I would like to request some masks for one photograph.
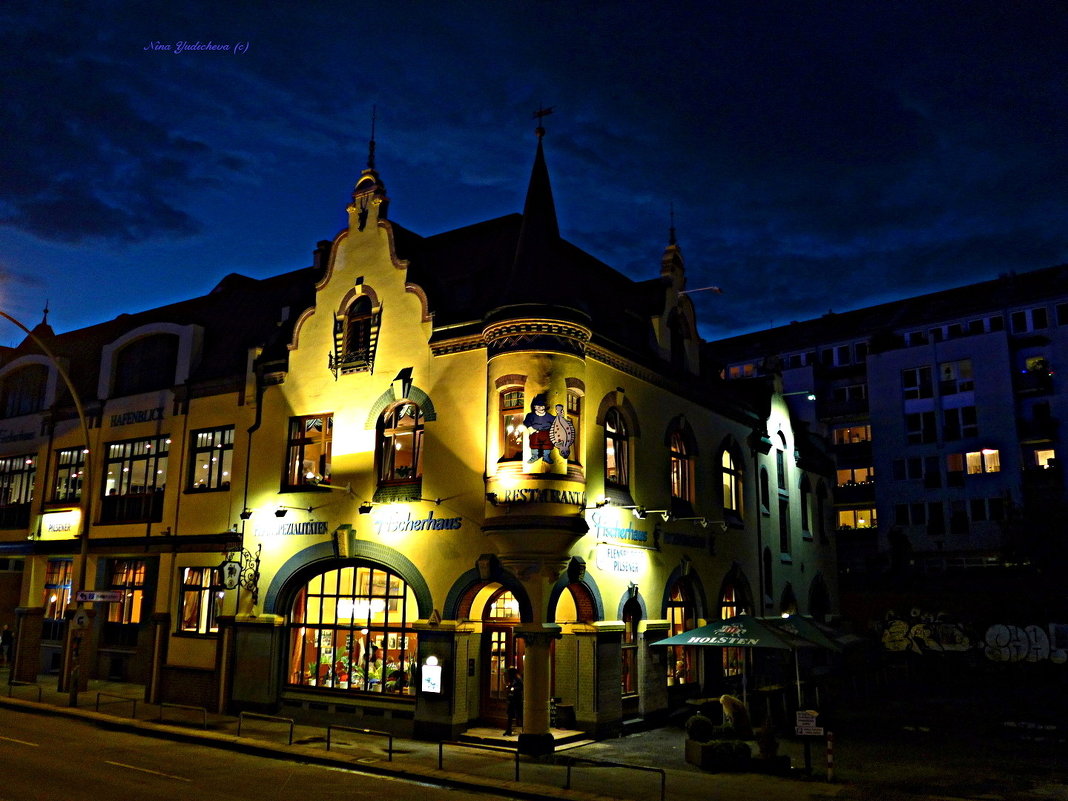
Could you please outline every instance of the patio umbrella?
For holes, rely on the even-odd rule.
[[[794,643],[793,650],[798,703],[799,709],[802,703],[802,689],[800,679],[798,653],[799,647],[820,647],[835,651],[842,650],[839,646],[810,620],[799,615],[795,614],[784,617],[763,619],[772,627],[792,638]]]
[[[654,646],[694,646],[754,648],[770,648],[782,650],[792,650],[803,645],[807,642],[775,628],[768,623],[750,615],[742,614],[669,637],[650,644]],[[747,704],[746,669],[746,659],[742,659],[742,679],[743,703]]]

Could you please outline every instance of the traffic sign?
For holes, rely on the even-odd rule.
[[[797,735],[802,736],[822,736],[824,733],[824,729],[816,725],[816,720],[818,716],[818,712],[814,710],[798,710],[796,713],[795,730]]]
[[[76,601],[81,602],[99,602],[103,603],[114,602],[119,602],[123,600],[124,592],[120,590],[118,591],[78,591],[76,594]]]
[[[83,609],[79,609],[74,614],[72,618],[72,624],[75,630],[82,630],[88,628],[89,624],[89,616],[87,611]]]

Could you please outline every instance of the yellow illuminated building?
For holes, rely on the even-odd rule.
[[[425,238],[389,220],[386,188],[371,161],[355,185],[347,228],[316,249],[314,266],[262,281],[230,274],[209,295],[58,336],[44,323],[35,330],[69,371],[89,419],[89,446],[53,365],[30,341],[6,354],[1,370],[0,517],[0,598],[18,597],[0,616],[18,624],[15,678],[30,680],[52,670],[70,682],[101,676],[142,683],[148,699],[232,710],[273,711],[432,738],[454,737],[473,726],[507,724],[507,668],[517,667],[525,684],[520,744],[528,752],[548,751],[562,728],[609,736],[634,719],[656,722],[687,699],[733,689],[738,665],[719,651],[652,646],[659,639],[735,613],[828,615],[837,609],[827,490],[832,465],[802,430],[795,430],[780,392],[764,379],[729,383],[701,371],[700,344],[675,233],[648,281],[633,281],[560,238],[540,131],[524,212]],[[78,590],[82,595],[89,623],[77,628]]]

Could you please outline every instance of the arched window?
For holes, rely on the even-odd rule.
[[[44,408],[49,371],[45,365],[33,364],[18,369],[4,377],[0,394],[0,416],[11,417],[38,412]]]
[[[744,608],[739,603],[736,587],[732,584],[724,585],[721,601],[720,615],[721,619],[726,620],[744,612]],[[735,676],[742,674],[742,661],[744,657],[744,649],[735,647],[724,647],[722,651],[723,676]]]
[[[693,461],[681,432],[676,431],[671,434],[670,441],[670,469],[671,497],[689,503],[693,502]]]
[[[743,487],[741,466],[735,460],[730,450],[724,449],[721,460],[722,482],[723,491],[722,500],[724,511],[732,511],[741,519],[743,508]]]
[[[687,581],[679,580],[673,584],[668,598],[666,614],[669,624],[667,635],[671,637],[696,628],[696,609],[692,590]],[[667,667],[668,684],[696,682],[696,648],[692,646],[668,646]]]
[[[403,401],[386,410],[380,419],[378,427],[378,463],[380,484],[401,483],[416,483],[421,479],[422,467],[423,416],[419,405],[410,401]]]
[[[287,680],[288,685],[323,688],[340,691],[413,695],[412,679],[416,668],[417,634],[410,626],[418,616],[415,595],[403,579],[385,568],[367,565],[349,565],[325,571],[310,578],[295,595],[289,611],[289,646]]]
[[[524,390],[520,387],[513,387],[502,390],[499,395],[500,443],[500,461],[514,461],[521,460],[523,452],[524,424]]]
[[[583,396],[575,390],[568,390],[566,399],[567,403],[566,414],[574,429],[574,441],[567,457],[568,464],[581,465],[582,425],[582,412]]]
[[[791,584],[787,582],[783,589],[780,601],[780,613],[783,615],[790,615],[798,613],[797,600]]]
[[[641,606],[637,598],[631,598],[624,605],[622,615],[624,629],[621,647],[622,668],[621,677],[621,687],[624,695],[636,695],[638,691],[638,646],[639,638],[638,629],[641,618]]]
[[[123,396],[173,387],[175,383],[178,352],[180,341],[176,334],[156,334],[138,338],[124,347],[115,357],[112,396]]]
[[[629,452],[628,431],[626,423],[622,415],[617,408],[610,408],[606,414],[604,426],[605,436],[605,482],[610,486],[625,490],[629,488]]]
[[[343,358],[341,364],[343,371],[369,369],[371,361],[371,346],[373,318],[371,299],[365,295],[356,299],[350,306],[346,313],[345,322]]]

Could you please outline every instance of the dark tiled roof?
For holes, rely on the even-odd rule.
[[[750,359],[860,338],[883,332],[903,332],[909,329],[955,321],[959,319],[999,313],[1026,305],[1047,302],[1054,298],[1068,296],[1068,265],[1059,265],[1030,272],[1007,274],[996,279],[842,313],[829,313],[823,317],[706,343],[705,354],[720,363]]]

